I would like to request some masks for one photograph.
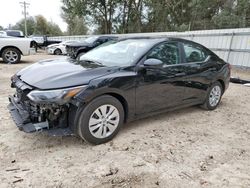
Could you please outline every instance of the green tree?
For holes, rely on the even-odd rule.
[[[85,24],[90,28],[95,28],[95,33],[120,33],[143,32],[168,31],[182,31],[191,30],[212,29],[221,28],[250,27],[250,0],[211,0],[207,1],[201,0],[62,0],[63,4],[62,10],[64,15],[68,15],[65,20],[68,24],[70,29],[74,19],[77,16],[83,19]]]
[[[145,1],[141,0],[128,0],[127,3],[127,7],[123,7],[125,8],[125,12],[127,12],[127,15],[125,13],[125,19],[122,21],[125,21],[125,25],[123,26],[122,26],[126,33],[127,32],[142,32],[143,30],[143,11],[145,7]],[[126,10],[127,8],[127,11]]]
[[[32,35],[34,33],[36,25],[36,23],[33,17],[28,17],[27,20],[27,33],[28,35]],[[23,33],[25,32],[25,28],[24,19],[23,19],[19,21],[11,28],[14,29],[23,31]]]
[[[63,35],[63,33],[58,25],[53,22],[48,22],[48,34],[54,36],[58,36]]]
[[[72,35],[83,35],[87,33],[88,31],[88,29],[85,23],[84,18],[83,16],[80,16],[76,13],[75,12],[72,5],[71,6],[71,2],[67,0],[65,0],[65,4],[67,4],[63,7],[62,8],[62,13],[61,15],[63,19],[67,24],[68,25],[67,30],[67,34]],[[75,6],[77,7],[76,4]]]
[[[35,33],[38,34],[45,35],[49,34],[48,22],[47,22],[46,18],[41,15],[37,15],[39,16],[35,16],[36,22]]]
[[[39,16],[35,16],[35,27],[34,32],[35,34],[46,35],[51,35],[55,36],[62,35],[63,33],[58,25],[53,22],[48,22],[46,18],[41,15],[37,15]]]
[[[28,35],[38,34],[39,35],[52,35],[54,36],[63,35],[63,33],[60,28],[56,23],[47,21],[47,19],[41,15],[38,15],[34,17],[28,17],[27,20],[27,29]],[[19,21],[13,26],[10,29],[20,30],[24,32],[25,28],[24,19],[22,19]]]
[[[250,27],[250,0],[237,0],[236,2],[235,13],[238,17],[239,21],[239,26],[242,27]]]
[[[92,27],[96,24],[98,33],[112,33],[112,26],[114,19],[115,11],[118,1],[114,0],[62,0],[62,1],[64,5],[62,9],[65,21],[69,24],[68,22],[71,21],[77,16],[80,18],[87,18],[84,20],[89,20],[88,24]],[[65,19],[66,14],[68,19]]]
[[[73,27],[68,29],[72,31],[70,32],[74,35],[83,35],[87,34],[88,28],[87,28],[83,18],[79,18],[77,15],[72,21],[72,23]]]
[[[189,27],[191,15],[191,13],[189,5],[191,1],[192,0],[162,0],[156,1],[152,0],[148,0],[147,2],[148,12],[147,24],[146,25],[148,31],[180,31],[187,30]]]

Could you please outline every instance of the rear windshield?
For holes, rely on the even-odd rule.
[[[8,36],[20,37],[24,37],[23,36],[20,32],[16,31],[8,31],[6,32]]]

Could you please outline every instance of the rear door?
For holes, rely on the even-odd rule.
[[[183,42],[181,43],[183,54],[183,61],[181,65],[180,66],[185,76],[183,80],[185,84],[186,88],[185,94],[185,99],[184,99],[186,103],[192,103],[203,102],[206,96],[206,93],[207,89],[211,83],[211,82],[217,73],[217,64],[212,55],[209,51],[202,47],[202,46],[192,42]]]

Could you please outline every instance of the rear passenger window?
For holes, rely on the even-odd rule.
[[[208,56],[205,50],[204,50],[198,46],[189,44],[183,44],[184,47],[185,57],[187,63],[192,62],[200,62],[204,61],[207,57]]]

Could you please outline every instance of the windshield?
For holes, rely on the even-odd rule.
[[[90,37],[86,39],[85,38],[85,42],[89,43],[93,43],[97,38],[98,40],[98,36],[93,36],[95,37]]]
[[[124,40],[126,41],[122,41],[95,49],[85,54],[80,57],[80,61],[89,61],[98,62],[105,66],[129,66],[136,62],[137,61],[150,49],[155,42],[154,40]]]

